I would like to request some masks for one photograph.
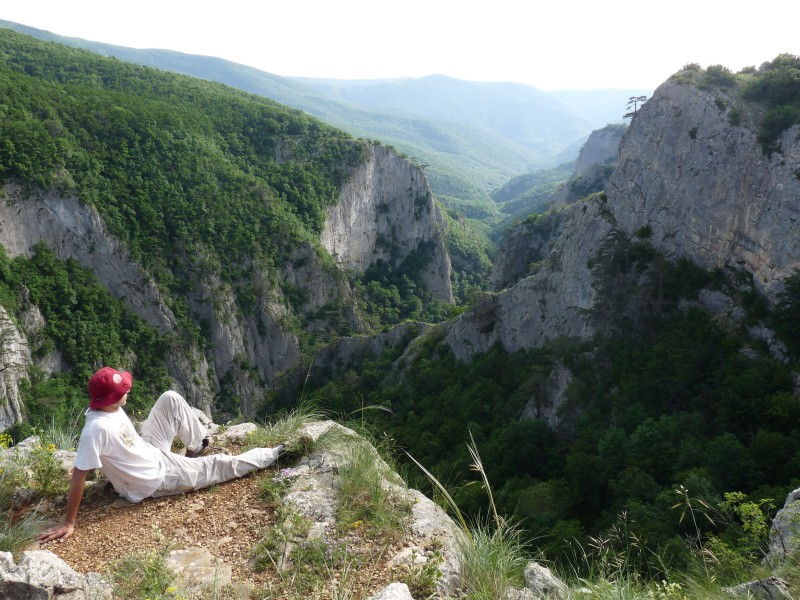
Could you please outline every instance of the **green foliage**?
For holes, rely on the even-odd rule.
[[[452,513],[460,527],[457,531],[456,542],[458,557],[460,584],[467,599],[476,600],[491,600],[503,597],[511,586],[518,586],[522,579],[522,571],[528,560],[526,545],[523,539],[521,529],[498,513],[489,479],[472,432],[466,448],[471,459],[470,469],[479,475],[482,491],[488,501],[488,516],[479,516],[469,523],[462,507],[441,481],[414,458],[410,457],[430,481],[434,489],[444,500],[445,508]]]
[[[139,600],[146,598],[153,600],[166,600],[175,598],[177,576],[167,566],[163,551],[152,550],[121,557],[111,565],[108,575],[113,583],[115,596],[121,600]]]
[[[110,294],[91,273],[73,260],[62,262],[43,244],[38,244],[30,258],[20,256],[10,261],[4,253],[0,253],[0,296],[8,300],[6,306],[19,318],[22,312],[32,306],[37,307],[45,320],[45,326],[32,341],[34,355],[43,357],[56,348],[72,370],[47,377],[36,369],[31,370],[30,379],[21,386],[27,414],[27,427],[67,431],[75,429],[76,418],[86,406],[85,382],[98,365],[115,365],[132,371],[136,383],[130,395],[131,409],[135,412],[147,409],[167,383],[164,361],[169,341],[154,328],[147,325]]]
[[[352,283],[358,298],[361,309],[373,326],[377,327],[395,325],[406,319],[431,322],[441,322],[450,314],[451,306],[443,301],[435,299],[431,293],[425,290],[419,277],[425,265],[430,261],[432,254],[432,247],[426,243],[411,252],[395,270],[388,262],[379,259],[362,274],[354,277]]]
[[[9,552],[17,556],[34,542],[36,536],[41,530],[44,519],[35,512],[31,512],[20,521],[14,521],[8,504],[4,502],[0,502],[0,509],[4,513],[0,520],[0,552]]]
[[[467,290],[474,287],[486,288],[486,279],[491,266],[491,260],[496,250],[494,243],[489,239],[489,228],[484,222],[466,219],[453,210],[444,210],[443,215],[447,225],[445,241],[453,269],[451,280],[453,287],[453,294],[457,301],[464,302],[467,298]]]
[[[728,119],[731,125],[738,126],[742,124],[743,117],[741,109],[737,108],[732,108],[728,113]]]
[[[0,33],[0,51],[5,57],[0,69],[0,175],[29,184],[77,192],[80,201],[95,206],[111,231],[157,280],[162,287],[179,295],[193,289],[199,271],[218,265],[221,276],[246,291],[254,262],[266,270],[300,243],[318,238],[327,206],[337,201],[340,185],[366,154],[366,145],[295,110],[209,82],[151,70],[81,51],[41,42],[3,29]],[[186,328],[191,329],[188,307],[174,298],[171,307]],[[241,305],[245,313],[254,302],[243,292]]]
[[[460,579],[468,600],[492,600],[503,597],[509,587],[519,587],[522,582],[522,572],[527,560],[524,544],[519,530],[504,521],[497,526],[487,523],[477,522],[472,527],[469,536],[459,536]]]
[[[706,68],[703,84],[704,85],[711,88],[729,88],[735,86],[737,82],[736,76],[727,68],[721,65],[712,65]]]
[[[585,542],[607,530],[617,515],[626,514],[629,530],[644,550],[668,549],[660,560],[647,564],[650,576],[692,561],[681,537],[686,532],[670,508],[674,488],[682,484],[702,494],[712,506],[728,492],[740,489],[751,503],[764,496],[779,497],[793,487],[800,464],[800,402],[794,394],[791,369],[760,348],[757,356],[743,354],[741,348],[754,344],[737,328],[725,327],[695,303],[700,289],[716,289],[755,306],[760,296],[751,281],[730,270],[705,271],[686,261],[669,262],[650,245],[648,231],[634,237],[616,236],[608,239],[592,265],[600,284],[614,291],[599,317],[609,315],[608,335],[585,345],[557,339],[540,350],[509,353],[498,347],[475,356],[470,363],[459,362],[436,329],[415,344],[413,357],[402,364],[402,378],[386,375],[401,351],[395,351],[343,373],[333,373],[324,387],[305,391],[333,413],[349,414],[362,403],[388,407],[392,413],[376,413],[371,420],[444,482],[469,466],[470,458],[463,450],[469,428],[481,445],[496,488],[495,501],[500,512],[513,513],[528,537],[536,537],[539,550],[560,563],[574,550],[564,541],[574,537]],[[526,404],[531,411],[544,404],[554,368],[558,363],[568,368],[574,377],[555,416],[561,426],[555,430],[542,420],[518,420]],[[452,485],[451,496],[467,516],[480,514],[488,507],[477,480]],[[719,520],[713,533],[735,550],[748,535],[733,519]],[[786,330],[780,335],[789,340],[797,310],[792,296],[797,277],[788,279],[780,310]],[[770,308],[760,305],[751,318],[772,320]],[[415,488],[426,489],[426,481],[411,481]],[[492,302],[487,302],[487,320],[491,318]]]
[[[778,142],[780,137],[786,129],[800,122],[800,57],[783,53],[770,62],[764,63],[744,88],[743,95],[746,99],[760,103],[765,107],[766,111],[762,120],[759,136],[765,151],[769,154],[779,149]]]
[[[262,476],[259,480],[258,488],[259,492],[259,496],[271,508],[276,509],[280,507],[282,499],[290,484],[291,479],[283,474],[275,476],[269,473]]]
[[[795,357],[800,356],[800,321],[797,317],[800,306],[800,269],[796,269],[793,274],[783,280],[783,289],[778,296],[778,302],[771,317],[771,324]]]
[[[45,438],[36,437],[34,444],[24,450],[20,448],[12,450],[11,454],[7,454],[0,465],[0,504],[8,504],[16,489],[29,489],[39,497],[47,495],[51,496],[63,494],[68,490],[69,482],[63,466],[60,459],[53,454],[58,450],[55,444]]]
[[[672,508],[682,508],[681,522],[687,514],[691,516],[691,532],[687,541],[691,541],[695,569],[701,571],[704,579],[723,585],[730,585],[756,577],[756,568],[767,554],[770,529],[770,519],[775,507],[769,499],[749,500],[743,492],[726,492],[723,499],[711,504],[700,497],[690,497],[688,489],[681,485],[676,492],[682,500]]]
[[[422,562],[418,562],[417,557],[416,550],[412,549],[411,559],[409,569],[404,578],[403,581],[408,587],[413,598],[432,598],[436,592],[438,582],[441,577],[441,572],[439,568],[443,560],[441,552],[435,551]]]

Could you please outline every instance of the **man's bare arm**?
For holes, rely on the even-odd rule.
[[[89,471],[74,468],[72,474],[68,496],[66,513],[64,521],[47,529],[38,535],[37,538],[40,542],[47,542],[55,540],[63,541],[72,535],[74,529],[78,511],[84,492],[86,479]]]

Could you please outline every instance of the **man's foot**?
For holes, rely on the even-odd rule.
[[[285,446],[284,444],[281,444],[276,447],[278,457],[282,456],[286,451]]]
[[[201,447],[197,450],[193,451],[187,448],[185,456],[189,458],[195,458],[203,456],[209,453],[211,449],[208,438],[203,438]]]

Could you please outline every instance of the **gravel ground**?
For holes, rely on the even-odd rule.
[[[132,504],[118,497],[111,486],[100,486],[96,492],[87,494],[81,506],[74,534],[66,541],[48,543],[42,547],[59,556],[77,571],[104,573],[115,560],[140,552],[170,548],[203,547],[233,568],[233,582],[244,583],[245,587],[254,590],[249,597],[255,599],[300,598],[292,589],[291,577],[279,575],[274,569],[254,573],[249,560],[251,550],[276,522],[276,513],[258,495],[259,478],[272,476],[275,472],[273,468],[197,492],[155,499],[149,498],[137,504]],[[321,578],[339,586],[343,581],[354,588],[353,599],[367,598],[393,581],[402,580],[402,570],[386,566],[386,549],[379,541],[362,539],[357,533],[350,533],[343,539],[350,559],[343,569],[334,569]],[[321,590],[308,598],[331,598],[331,590]],[[397,548],[405,545],[403,540],[394,543]]]

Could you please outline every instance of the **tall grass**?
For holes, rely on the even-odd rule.
[[[43,519],[35,512],[30,513],[17,523],[13,522],[10,512],[5,506],[0,508],[4,513],[0,520],[0,551],[5,552],[9,552],[16,555],[27,547],[32,544],[42,527]]]
[[[64,450],[76,450],[84,422],[84,411],[79,407],[72,407],[69,416],[62,421],[56,423],[55,417],[51,417],[50,422],[44,427],[43,438],[50,443],[54,444],[56,448]]]
[[[345,459],[339,469],[339,503],[337,511],[337,520],[342,528],[363,527],[386,542],[397,538],[405,530],[410,512],[410,506],[402,500],[394,485],[402,482],[389,480],[394,474],[387,466],[373,447],[360,438],[350,439]]]
[[[506,597],[509,587],[521,585],[523,570],[529,559],[526,544],[522,541],[520,529],[498,513],[489,480],[471,431],[468,447],[472,460],[471,469],[479,473],[489,500],[490,512],[486,517],[470,520],[464,514],[444,485],[414,458],[408,455],[429,479],[455,517],[459,526],[457,541],[457,551],[459,556],[461,585],[468,600],[493,600]]]
[[[315,442],[308,437],[302,436],[299,432],[312,423],[326,420],[330,417],[314,405],[308,402],[303,401],[293,409],[277,414],[274,421],[261,423],[255,432],[248,437],[247,444],[248,448],[257,447],[273,447],[279,444],[284,444],[288,453],[296,455],[307,455],[315,446]]]

